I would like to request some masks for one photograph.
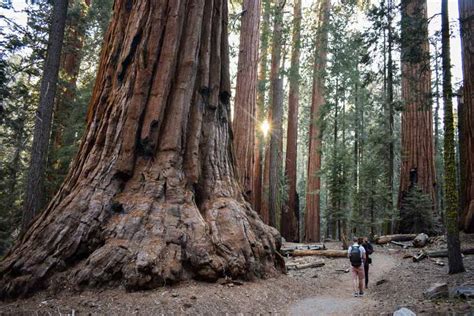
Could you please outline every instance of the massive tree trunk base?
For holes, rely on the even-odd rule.
[[[43,288],[54,289],[124,285],[129,290],[152,288],[192,278],[212,281],[223,276],[247,279],[262,277],[284,270],[284,262],[277,252],[280,246],[280,235],[275,229],[265,225],[245,200],[235,174],[235,165],[230,127],[230,90],[227,33],[227,0],[173,1],[135,1],[115,0],[114,15],[104,41],[100,65],[88,112],[88,126],[77,155],[61,188],[49,205],[33,223],[23,237],[0,264],[0,298],[24,296]]]
[[[64,211],[54,216],[45,213],[35,224],[19,245],[5,258],[0,267],[0,298],[23,296],[42,288],[55,288],[83,286],[102,286],[122,284],[129,290],[148,289],[190,278],[213,281],[222,276],[247,279],[266,276],[283,268],[284,263],[273,255],[280,245],[277,231],[264,224],[246,202],[224,197],[208,200],[199,208],[194,204],[192,192],[183,188],[178,177],[162,178],[161,174],[156,181],[143,183],[148,188],[143,192],[133,192],[140,183],[134,179],[126,184],[126,188],[122,193],[114,194],[110,188],[93,188],[85,186],[69,195],[60,206]],[[164,193],[166,189],[182,193],[178,195]],[[118,189],[122,181],[117,180],[114,188]],[[83,213],[81,217],[74,215]]]

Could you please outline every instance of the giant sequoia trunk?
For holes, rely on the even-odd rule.
[[[255,118],[256,109],[257,87],[257,75],[259,36],[260,0],[246,0],[243,4],[243,13],[241,25],[240,38],[236,94],[234,105],[234,116],[233,127],[237,169],[240,182],[249,201],[253,201],[254,165]]]
[[[401,232],[405,232],[404,218],[411,217],[405,211],[405,197],[410,190],[417,186],[430,198],[434,209],[435,193],[435,179],[431,95],[431,80],[427,22],[427,11],[426,0],[402,0],[402,95],[404,102],[404,110],[402,114],[401,166],[399,200],[402,218],[399,228]]]
[[[133,1],[117,0],[114,6],[114,14],[105,39],[98,74],[89,109],[87,130],[71,169],[60,190],[48,207],[36,220],[21,240],[0,264],[0,298],[23,295],[38,289],[71,283],[77,285],[100,286],[106,284],[123,284],[127,289],[150,288],[190,278],[213,280],[224,275],[244,278],[261,277],[282,267],[275,254],[280,245],[278,231],[265,225],[244,199],[236,179],[229,126],[229,110],[230,86],[228,69],[227,18],[227,4],[226,0],[176,1]]]
[[[306,194],[305,227],[305,242],[320,241],[320,178],[319,174],[321,167],[321,146],[320,111],[325,102],[324,95],[324,74],[327,62],[328,29],[330,8],[330,0],[324,0],[321,5],[319,16],[319,20],[318,37],[316,51],[316,57],[314,66],[312,99],[310,123],[309,134],[308,175]]]
[[[461,173],[461,208],[462,212],[461,217],[461,226],[464,231],[470,233],[474,233],[474,60],[473,56],[474,38],[474,5],[473,1],[463,0],[459,0],[459,9],[461,29],[463,65],[463,73],[464,81],[462,115],[459,115],[461,128],[460,129]]]
[[[273,17],[273,27],[272,50],[270,78],[270,100],[271,108],[268,114],[268,120],[271,124],[270,139],[266,146],[263,187],[263,194],[261,212],[264,219],[268,216],[268,222],[272,227],[277,227],[277,214],[281,208],[279,192],[280,184],[280,175],[282,164],[281,148],[282,136],[283,100],[283,83],[280,72],[281,68],[283,23],[283,12],[285,0],[279,0],[274,2]]]
[[[290,86],[288,106],[288,118],[287,141],[285,172],[288,183],[288,202],[286,206],[282,208],[281,223],[281,234],[288,241],[297,241],[299,236],[298,231],[298,221],[297,180],[297,142],[298,120],[299,94],[299,83],[300,79],[299,70],[300,48],[301,42],[301,21],[302,17],[301,0],[295,0],[294,7],[293,34],[293,47],[291,59],[290,82]]]

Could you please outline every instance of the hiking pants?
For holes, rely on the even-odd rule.
[[[368,276],[369,269],[369,265],[368,263],[364,263],[365,281],[365,286],[367,289],[369,278],[369,274]]]

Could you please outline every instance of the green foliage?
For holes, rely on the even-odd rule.
[[[401,211],[400,226],[400,232],[405,233],[425,233],[430,234],[434,232],[433,205],[431,199],[427,194],[423,193],[421,189],[414,185],[403,198],[404,202],[404,206]]]

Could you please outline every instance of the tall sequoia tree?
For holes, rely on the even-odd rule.
[[[78,153],[64,182],[56,196],[30,227],[23,237],[0,264],[0,298],[24,295],[39,288],[66,285],[98,286],[123,284],[127,289],[151,288],[190,278],[213,280],[223,276],[248,278],[274,272],[283,266],[275,254],[279,246],[279,235],[276,230],[265,225],[244,199],[236,178],[229,123],[230,115],[230,90],[226,0],[174,1],[133,1],[117,0],[114,5],[114,14],[105,38],[97,77],[88,112],[87,128]]]
[[[458,198],[458,194],[456,186],[456,180],[455,143],[452,95],[451,68],[449,17],[448,4],[447,0],[442,0],[442,7],[441,11],[442,21],[442,58],[443,80],[444,123],[444,165],[446,208],[446,218],[449,268],[449,273],[457,273],[465,271],[463,264],[460,245],[458,221],[459,220],[458,211],[459,207]]]
[[[268,69],[268,56],[270,32],[270,0],[262,0],[262,6],[263,16],[261,25],[260,48],[260,55],[258,79],[257,104],[255,118],[261,124],[262,119],[264,118],[267,75]],[[262,132],[258,127],[255,130],[254,155],[254,177],[252,203],[255,210],[262,215],[263,220],[268,224],[268,217],[261,213],[262,195],[262,182],[263,166],[262,168],[263,152],[264,136]]]
[[[32,220],[39,211],[42,205],[44,190],[44,177],[47,160],[48,146],[50,137],[52,117],[60,64],[61,51],[63,43],[67,12],[68,0],[58,0],[54,2],[52,13],[49,35],[47,54],[45,61],[40,90],[40,98],[35,120],[35,126],[31,154],[31,158],[27,182],[21,229],[24,232]]]
[[[298,220],[297,216],[298,212],[297,191],[297,142],[298,120],[299,94],[299,85],[300,79],[299,66],[301,39],[301,23],[302,15],[301,0],[295,0],[294,4],[292,44],[293,45],[291,59],[289,96],[288,107],[288,117],[287,140],[286,155],[285,172],[288,183],[288,202],[286,206],[282,208],[281,223],[281,234],[289,241],[297,241],[299,236],[298,231]]]
[[[240,183],[249,201],[253,201],[254,165],[255,118],[256,111],[258,58],[259,36],[260,0],[244,0],[242,13],[243,12],[241,24],[236,94],[234,105],[234,120],[233,124],[234,146],[236,154],[236,162]]]
[[[281,76],[282,43],[283,21],[283,11],[286,0],[279,0],[275,2],[273,9],[273,32],[271,52],[270,87],[270,103],[271,107],[268,114],[268,120],[271,124],[270,139],[266,146],[263,187],[263,193],[261,211],[263,219],[268,216],[268,222],[271,226],[276,227],[277,212],[281,209],[279,193],[280,183],[280,175],[282,164],[281,148],[282,134],[283,104],[283,82]]]
[[[330,8],[331,5],[330,0],[324,0],[321,4],[319,14],[319,21],[316,44],[313,80],[312,101],[310,118],[309,141],[308,168],[308,176],[306,192],[305,231],[305,241],[320,241],[320,177],[319,173],[321,168],[321,144],[320,115],[321,107],[325,104],[324,93],[324,77],[327,61],[328,37],[328,32]]]
[[[402,63],[402,97],[404,101],[404,109],[402,113],[401,134],[401,166],[399,200],[399,205],[401,212],[400,231],[404,232],[412,228],[404,221],[412,215],[407,213],[412,209],[407,207],[407,197],[412,190],[419,190],[427,196],[434,208],[436,182],[435,178],[432,117],[431,102],[431,79],[428,37],[427,12],[426,0],[402,0],[401,4],[402,14],[402,49],[401,53]]]
[[[474,5],[473,1],[465,0],[459,0],[459,11],[461,30],[462,47],[463,75],[464,79],[462,111],[459,116],[460,120],[460,133],[461,175],[461,190],[460,194],[461,206],[461,226],[464,231],[470,233],[474,233],[474,60],[473,56],[474,38]]]

